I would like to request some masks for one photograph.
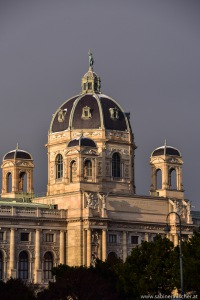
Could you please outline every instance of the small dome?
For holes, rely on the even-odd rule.
[[[17,147],[15,150],[10,151],[4,155],[3,160],[16,159],[22,159],[29,160],[33,160],[32,155],[26,151],[24,150],[18,149],[18,144]]]
[[[179,150],[171,146],[167,146],[166,144],[164,145],[160,147],[159,147],[152,152],[151,156],[157,156],[166,155],[173,156],[177,156],[181,157],[181,154]]]
[[[92,139],[83,137],[82,135],[81,137],[80,137],[76,139],[74,139],[69,142],[67,147],[73,147],[78,146],[83,147],[83,146],[96,148],[97,147],[95,142]]]
[[[97,72],[96,74],[93,70],[89,69],[84,75],[83,77],[84,79],[91,78],[99,78],[99,75],[98,77]]]

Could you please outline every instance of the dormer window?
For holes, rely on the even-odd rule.
[[[115,107],[116,108],[111,108],[109,109],[110,113],[110,115],[111,119],[115,120],[119,118],[118,112],[119,110]]]
[[[92,117],[91,112],[91,108],[87,106],[85,106],[85,108],[84,106],[82,110],[82,114],[81,118],[84,119],[90,119]]]

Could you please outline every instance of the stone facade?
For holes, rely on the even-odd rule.
[[[53,116],[48,136],[47,150],[48,156],[48,179],[47,192],[44,197],[33,197],[33,158],[29,153],[18,148],[9,152],[4,156],[2,166],[3,177],[2,188],[2,197],[0,201],[0,278],[6,281],[9,277],[20,278],[36,283],[43,284],[52,279],[51,268],[61,263],[72,265],[87,265],[94,264],[97,257],[105,261],[109,255],[115,255],[124,260],[130,254],[132,249],[143,241],[153,241],[157,234],[164,236],[164,229],[167,215],[171,212],[177,212],[181,217],[183,238],[187,239],[193,233],[193,225],[190,213],[190,202],[185,198],[182,183],[182,157],[178,150],[165,144],[152,152],[150,164],[152,184],[149,196],[136,195],[134,168],[134,161],[136,146],[130,124],[129,117],[115,100],[101,93],[100,79],[93,70],[93,60],[90,60],[89,71],[82,77],[82,93],[68,100],[61,105]],[[169,220],[172,229],[168,237],[177,245],[179,229],[175,215],[171,214]],[[157,180],[158,171],[162,173],[161,187],[158,187]],[[176,178],[175,189],[171,184],[171,177],[173,171]]]

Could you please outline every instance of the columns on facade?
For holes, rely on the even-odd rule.
[[[123,261],[125,261],[127,257],[127,234],[124,230],[123,232],[122,240],[123,242]]]
[[[60,264],[64,264],[65,262],[65,232],[61,230],[60,233]]]
[[[35,266],[34,270],[35,276],[35,283],[40,283],[41,281],[41,276],[40,259],[40,229],[36,229],[35,238]]]
[[[174,237],[174,247],[178,246],[179,242],[178,239],[179,241],[178,236],[178,234],[175,234]]]
[[[149,233],[145,233],[144,236],[144,240],[147,242],[149,242]]]
[[[87,229],[87,266],[89,267],[91,263],[91,229]]]
[[[11,228],[10,235],[10,260],[9,269],[8,273],[10,277],[16,278],[16,270],[14,270],[15,262],[15,228]]]
[[[105,261],[107,257],[107,247],[106,232],[107,230],[106,229],[102,229],[102,261]]]

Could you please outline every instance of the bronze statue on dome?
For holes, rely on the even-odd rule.
[[[89,54],[89,68],[93,69],[94,60],[92,54],[91,50],[89,48],[88,56]]]

